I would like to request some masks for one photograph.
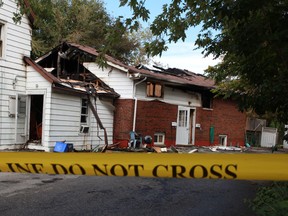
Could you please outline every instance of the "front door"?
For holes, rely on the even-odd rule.
[[[178,109],[177,125],[176,136],[176,144],[181,145],[195,144],[194,143],[194,126],[193,128],[194,122],[194,109],[192,109],[189,107],[187,107],[179,106]]]

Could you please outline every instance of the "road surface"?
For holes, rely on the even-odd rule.
[[[241,216],[254,215],[243,200],[253,198],[258,187],[268,182],[256,181],[222,180],[194,179],[175,179],[153,178],[123,177],[110,177],[59,175],[24,174],[8,173],[0,173],[0,216],[7,216],[13,215],[30,216],[37,215],[50,216],[77,215],[126,216],[135,215],[140,216],[145,215],[154,216],[165,215],[174,216],[179,215],[183,216],[187,215],[200,216]]]

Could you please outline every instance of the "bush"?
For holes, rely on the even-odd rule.
[[[256,214],[260,216],[287,216],[288,214],[288,182],[274,182],[269,186],[267,186],[259,188],[257,192],[256,197],[251,201],[250,201],[249,205]]]

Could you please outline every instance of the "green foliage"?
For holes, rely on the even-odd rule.
[[[286,80],[288,73],[288,1],[284,0],[270,0],[268,1],[258,0],[171,0],[171,3],[163,5],[161,13],[155,18],[150,27],[151,31],[155,38],[152,42],[146,45],[147,51],[152,55],[156,55],[160,54],[167,49],[166,43],[185,40],[187,29],[192,26],[203,26],[194,42],[198,48],[202,48],[204,56],[212,55],[216,58],[221,58],[222,62],[217,65],[206,70],[207,75],[216,80],[219,85],[217,94],[229,97],[233,97],[238,100],[240,109],[244,111],[253,109],[258,115],[263,115],[267,112],[274,113],[277,119],[282,122],[288,122],[288,83]],[[121,5],[129,5],[134,11],[134,18],[144,18],[141,12],[144,1],[128,0],[121,1]]]
[[[36,15],[36,18],[34,23],[32,47],[32,57],[37,57],[43,55],[63,41],[67,41],[89,46],[93,47],[102,53],[99,58],[101,62],[105,54],[109,54],[118,59],[128,64],[138,64],[140,60],[145,64],[148,60],[147,56],[145,52],[143,40],[145,33],[148,40],[147,35],[138,25],[137,27],[139,34],[137,35],[130,33],[119,18],[117,19],[112,18],[107,12],[101,0],[28,0],[31,6]],[[19,7],[19,11],[15,12],[13,19],[15,23],[21,22],[22,14],[28,14],[29,10],[25,7],[24,0],[16,0]]]
[[[286,182],[276,182],[272,184],[272,185],[260,188],[257,193],[255,198],[251,201],[249,203],[250,206],[255,213],[260,216],[286,216],[288,211],[288,183]]]
[[[13,12],[13,16],[14,15],[12,18],[13,20],[17,25],[17,23],[21,23],[21,21],[23,14],[27,14],[27,16],[30,12],[28,8],[24,6],[26,5],[25,4],[24,0],[15,0],[17,4],[18,8],[19,9],[15,12]],[[4,4],[2,3],[4,2],[0,1],[0,7]]]

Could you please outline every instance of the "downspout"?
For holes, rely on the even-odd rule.
[[[137,111],[137,104],[138,100],[136,96],[136,86],[143,82],[148,78],[146,76],[145,78],[138,82],[134,84],[133,95],[135,103],[134,104],[134,109],[133,124],[133,131],[135,132],[136,121]]]

